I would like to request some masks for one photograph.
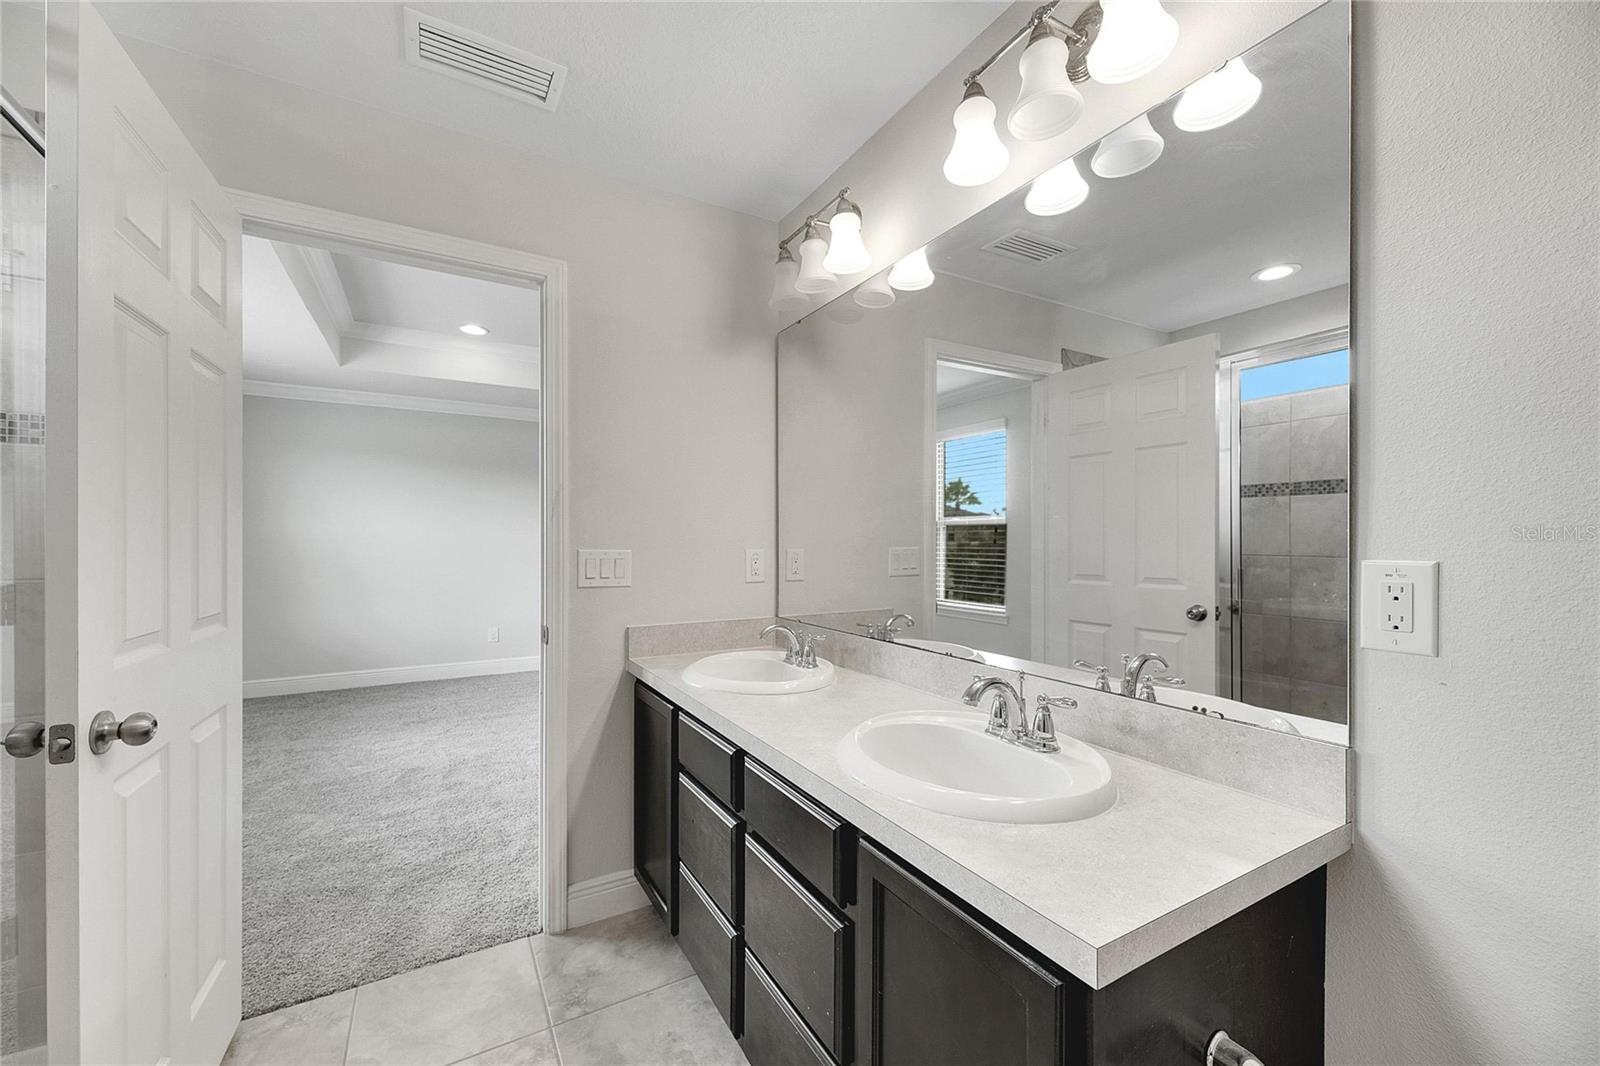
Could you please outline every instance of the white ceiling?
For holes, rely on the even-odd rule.
[[[247,236],[243,243],[243,327],[245,376],[253,381],[525,408],[538,411],[540,300],[537,290]],[[471,338],[456,328],[467,321],[481,324],[492,330],[488,337]]]
[[[565,89],[553,113],[403,62],[401,3],[254,2],[227,3],[131,2],[102,4],[99,9],[116,32],[509,145],[539,156],[601,170],[634,183],[778,220],[812,191],[1009,5],[997,2],[713,3],[418,3],[411,6],[569,67]]]
[[[1100,179],[1089,169],[1090,149],[1079,158],[1079,169],[1092,189],[1085,203],[1062,215],[1042,219],[1025,211],[1023,189],[944,234],[929,250],[933,269],[1083,309],[1166,333],[1348,282],[1350,194],[1348,8],[1328,4],[1251,50],[1246,61],[1264,84],[1256,108],[1226,127],[1208,133],[1185,133],[1172,126],[1170,102],[1151,111],[1151,122],[1166,141],[1163,155],[1145,171],[1122,179]],[[982,246],[1018,228],[1043,235],[1075,249],[1043,264],[1025,264],[981,250]],[[1254,282],[1250,275],[1266,265],[1297,261],[1304,269],[1287,279],[1273,283]]]

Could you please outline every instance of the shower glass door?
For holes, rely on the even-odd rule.
[[[45,755],[40,751],[44,721],[44,355],[44,267],[45,191],[44,156],[37,146],[37,115],[22,110],[7,92],[6,118],[0,118],[0,733],[6,734],[6,754],[0,756],[0,995],[0,1061],[7,1065],[45,1062]]]
[[[1272,348],[1242,353],[1223,362],[1227,443],[1224,507],[1228,561],[1222,582],[1231,625],[1225,653],[1233,698],[1253,705],[1343,724],[1348,715],[1349,459],[1350,366],[1347,331],[1338,330]]]

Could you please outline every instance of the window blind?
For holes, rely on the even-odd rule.
[[[936,454],[937,526],[935,578],[938,601],[943,604],[1003,613],[1006,606],[1007,527],[1006,522],[1006,431],[1001,427],[951,435],[939,441]]]

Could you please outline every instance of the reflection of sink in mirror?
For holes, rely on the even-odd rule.
[[[1078,820],[1102,813],[1114,804],[1117,794],[1109,765],[1097,751],[1078,741],[1058,734],[1061,751],[1053,753],[1031,751],[986,734],[984,715],[954,711],[912,711],[885,714],[864,722],[841,740],[836,750],[841,766],[858,782],[914,805],[943,813],[992,822],[1043,823]]]
[[[815,691],[831,684],[836,676],[833,663],[818,658],[816,668],[805,668],[786,662],[783,650],[762,649],[720,653],[704,657],[684,669],[683,679],[686,684],[714,691],[754,695],[780,695]]]
[[[937,640],[928,640],[913,638],[897,637],[894,643],[981,663],[985,662],[981,653],[975,649],[963,644]]]

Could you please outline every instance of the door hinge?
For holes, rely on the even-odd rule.
[[[75,761],[75,726],[71,724],[59,724],[50,726],[47,747],[47,759],[50,764],[69,764]]]
[[[547,625],[541,625],[541,639],[543,645],[550,645],[550,627]]]

